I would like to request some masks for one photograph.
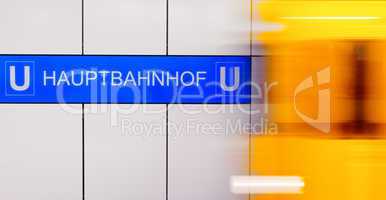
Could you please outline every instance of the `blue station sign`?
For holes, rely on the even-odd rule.
[[[251,84],[251,58],[246,56],[55,56],[20,56],[14,55],[10,56],[0,56],[0,103],[163,103],[212,103],[235,104],[250,103]]]

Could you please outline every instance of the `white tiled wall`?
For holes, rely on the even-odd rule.
[[[54,199],[59,200],[79,200],[82,194],[82,159],[81,155],[82,147],[81,139],[82,133],[81,115],[72,113],[65,111],[58,105],[32,105],[9,104],[5,105],[0,105],[0,119],[1,123],[0,140],[0,199],[25,200],[50,200]],[[80,112],[81,105],[72,105],[72,112]]]
[[[161,55],[166,53],[166,0],[85,0],[85,54],[140,54]]]
[[[114,104],[110,105],[86,105],[85,126],[85,145],[86,197],[90,200],[113,200],[134,199],[165,200],[166,190],[166,105],[129,105]],[[104,107],[105,111],[96,111],[91,107]]]
[[[176,54],[195,55],[250,55],[250,1],[242,0],[169,0],[169,53],[172,55]]]
[[[76,54],[81,52],[81,31],[82,27],[81,22],[81,0],[22,0],[0,0],[0,25],[1,29],[0,36],[0,54]]]
[[[250,118],[250,105],[171,105],[169,109],[169,171],[168,182],[169,200],[206,200],[221,199],[225,200],[248,199],[246,195],[235,195],[230,192],[229,179],[231,175],[248,175],[249,122]],[[210,1],[202,0],[191,1],[187,0],[169,0],[169,55],[250,55],[250,28],[251,24],[250,17],[251,1],[222,0],[214,0]],[[230,127],[236,128],[231,131]]]
[[[169,200],[208,200],[219,199],[226,200],[247,199],[247,197],[242,195],[235,195],[230,192],[229,184],[229,180],[232,175],[248,175],[249,135],[248,129],[249,113],[249,105],[172,105],[169,109],[169,175]]]
[[[52,104],[0,104],[0,119],[1,123],[0,136],[0,199],[28,200],[79,200],[82,195],[82,134],[81,105],[68,105],[71,109],[63,109],[62,105]],[[33,0],[1,0],[0,5],[0,54],[81,54],[81,4],[79,0]]]
[[[123,108],[117,113],[113,105],[106,106],[108,110],[94,111],[91,105],[85,105],[85,200],[109,199],[113,200],[134,199],[164,200],[167,195],[170,200],[192,199],[196,200],[231,199],[246,199],[246,196],[231,194],[228,185],[230,175],[244,175],[248,173],[248,134],[239,129],[224,131],[226,126],[246,126],[249,121],[249,105],[179,105],[170,105],[170,110],[166,111],[166,105],[133,105],[139,107],[137,111],[125,113],[132,105],[118,105]],[[167,42],[170,55],[250,55],[250,1],[228,0],[169,0],[168,13],[168,30],[166,30],[167,14],[166,0],[84,0],[84,50],[86,54],[165,55]],[[13,105],[5,104],[0,106],[0,118],[2,122],[0,146],[0,199],[31,200],[56,199],[70,200],[82,198],[82,120],[80,114],[69,114],[61,109],[61,105]],[[0,0],[0,54],[82,54],[82,0]],[[207,135],[200,130],[187,128],[188,123],[220,126]],[[169,119],[169,138],[166,137],[165,118]],[[132,130],[131,128],[144,126],[149,129]],[[76,111],[81,111],[81,105],[74,105]],[[195,114],[188,114],[186,110],[199,111]],[[216,113],[220,107],[226,108],[224,112]],[[181,130],[173,128],[173,124],[180,125]],[[166,178],[166,165],[170,166]]]

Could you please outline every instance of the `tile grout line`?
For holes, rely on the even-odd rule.
[[[249,125],[250,127],[248,141],[248,175],[251,176],[251,164],[252,155],[251,147],[252,149],[251,140],[251,136],[253,131],[252,128],[252,102],[253,104],[252,97],[252,88],[251,86],[250,96],[250,100],[249,111],[250,109],[249,118]],[[251,78],[250,81],[253,82],[252,71],[253,73],[253,60],[252,56],[253,52],[252,53],[253,47],[253,43],[252,45],[253,37],[253,0],[250,0],[250,33],[249,37],[250,41],[250,53],[251,61],[250,74]],[[251,195],[252,194],[248,193],[248,200],[251,200]]]
[[[82,33],[81,34],[81,44],[82,42],[81,46],[82,50],[81,51],[83,56],[84,54],[84,0],[81,0],[81,9],[82,13],[81,20],[81,27],[82,25],[81,29]]]
[[[169,55],[169,0],[166,0],[166,55]]]
[[[169,130],[168,126],[169,120],[169,116],[168,118],[169,113],[168,108],[169,110],[169,104],[166,104],[166,188],[165,195],[166,200],[168,200],[168,199],[169,177],[168,179],[169,175],[169,141],[168,143],[169,135]]]
[[[84,109],[85,105],[86,104],[82,103],[82,200],[85,200],[85,114]],[[82,56],[83,56],[85,52],[84,49],[84,9],[84,0],[81,0],[81,13],[82,11],[81,20],[81,44],[81,52]]]
[[[82,106],[82,200],[85,200],[85,114],[84,109],[85,105],[83,103]]]
[[[166,181],[165,192],[165,200],[168,200],[169,198],[169,140],[169,129],[168,125],[169,121],[169,104],[166,104],[166,164],[165,169],[166,167],[165,176]],[[165,50],[166,48],[166,56],[170,55],[169,54],[169,0],[166,0],[166,42],[165,46],[166,44]]]

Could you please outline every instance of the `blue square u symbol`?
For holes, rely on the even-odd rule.
[[[5,64],[5,90],[6,96],[30,96],[34,95],[34,74],[35,62],[31,61],[6,61]]]

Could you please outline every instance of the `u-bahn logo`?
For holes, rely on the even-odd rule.
[[[216,62],[216,67],[220,74],[219,82],[221,89],[226,93],[234,92],[238,90],[240,87],[240,78],[241,80],[240,67],[245,64],[244,63],[236,62],[218,62],[217,64]]]
[[[8,61],[6,62],[5,63],[5,94],[8,96],[29,96],[34,95],[34,73],[35,63],[32,61]]]

